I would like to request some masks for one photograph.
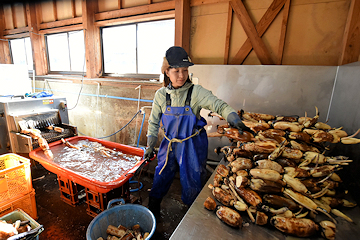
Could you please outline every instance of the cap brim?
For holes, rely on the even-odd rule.
[[[184,62],[179,64],[173,65],[169,66],[171,67],[174,68],[187,67],[192,66],[195,64],[191,62]]]

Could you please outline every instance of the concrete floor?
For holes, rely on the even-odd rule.
[[[63,239],[70,240],[77,240],[86,239],[86,233],[88,226],[94,218],[86,213],[87,205],[85,201],[85,197],[81,199],[76,206],[72,206],[61,200],[59,187],[57,179],[57,175],[48,171],[36,162],[32,164],[32,172],[33,186],[35,190],[35,195],[38,217],[37,222],[43,225],[45,230],[39,235],[39,240],[59,240]],[[176,228],[189,208],[181,202],[181,185],[178,177],[176,177],[168,193],[164,198],[161,207],[161,221],[157,223],[157,227],[152,239],[161,240],[169,239],[171,235]],[[143,169],[140,180],[144,186],[140,191],[131,193],[142,205],[147,206],[148,200],[148,192],[152,184],[152,177],[156,164],[156,159]],[[129,186],[135,188],[138,186]],[[208,177],[212,174],[209,172]]]

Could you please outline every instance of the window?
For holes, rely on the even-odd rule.
[[[64,33],[55,34],[47,35],[46,37],[50,72],[81,72],[81,73],[86,71],[85,55],[84,34],[82,30],[80,31],[76,31]]]
[[[17,39],[10,40],[10,47],[12,56],[12,60],[13,64],[24,64],[28,66],[28,70],[33,70],[33,61],[32,52],[31,41],[29,37],[25,38]]]
[[[169,20],[165,20],[132,24],[127,25],[103,28],[102,31],[102,42],[104,65],[104,73],[109,74],[116,74],[120,75],[133,74],[160,74],[160,70],[165,52],[168,48],[174,45],[175,22],[173,18]]]

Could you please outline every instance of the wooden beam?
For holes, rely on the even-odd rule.
[[[286,1],[287,0],[274,0],[269,7],[263,16],[257,24],[256,27],[259,37],[260,37],[265,33],[267,29],[278,14],[284,5]],[[247,39],[239,50],[235,56],[230,62],[230,64],[242,64],[245,59],[253,48],[251,42],[249,38],[247,38]]]
[[[71,0],[71,14],[72,18],[75,18],[76,17],[76,13],[75,0]]]
[[[358,61],[359,56],[360,52],[360,0],[352,0],[351,3],[346,24],[342,46],[342,50],[341,55],[339,61],[339,65],[342,65]]]
[[[146,5],[135,7],[117,10],[98,13],[95,14],[95,21],[98,21],[110,19],[119,18],[127,16],[131,16],[136,15],[148,13],[158,12],[175,9],[175,0],[171,1],[168,1],[159,3],[155,3],[150,5]]]
[[[4,30],[3,33],[5,35],[19,34],[20,33],[26,32],[28,31],[28,27],[20,27],[22,28],[10,29]]]
[[[29,32],[21,32],[23,33],[19,33],[8,35],[3,36],[4,39],[15,39],[28,37],[30,36]]]
[[[173,19],[175,16],[175,11],[173,10],[171,11],[167,11],[163,12],[153,13],[141,15],[126,17],[118,19],[114,19],[99,21],[94,23],[95,26],[99,27],[112,26],[122,24],[136,23],[138,22],[151,21],[169,19]]]
[[[35,74],[38,75],[46,75],[48,72],[48,66],[46,49],[45,40],[45,36],[39,33],[38,21],[37,16],[37,9],[36,4],[32,3],[27,3],[26,5],[26,9],[28,25],[28,30],[30,34],[32,49],[34,65]]]
[[[41,2],[37,2],[33,4],[35,4],[36,12],[36,14],[37,26],[41,26],[39,25],[43,22],[42,19],[42,13]]]
[[[95,14],[97,7],[97,1],[87,0],[82,0],[82,15],[84,32],[85,44],[86,76],[87,78],[91,78],[100,77],[102,74],[101,46],[100,39],[100,28],[95,26],[94,27],[95,19]]]
[[[9,45],[9,42],[4,40],[3,35],[4,30],[5,26],[5,18],[3,9],[3,5],[0,5],[0,64],[11,64],[11,57]]]
[[[27,17],[26,7],[27,6],[23,5],[23,13],[24,17],[23,15],[25,22],[25,26],[28,26]]]
[[[175,0],[175,45],[178,46],[183,47],[190,56],[190,23],[191,17],[190,4],[190,0]]]
[[[53,7],[53,11],[54,21],[57,21],[58,20],[57,11],[57,7],[56,0],[54,0],[52,1]]]
[[[82,23],[82,17],[77,17],[73,18],[67,19],[55,21],[53,22],[49,22],[40,24],[40,29],[44,29],[60,27],[65,26],[80,24]]]
[[[288,20],[290,8],[290,0],[287,0],[284,6],[283,11],[283,18],[282,23],[280,36],[279,43],[278,53],[277,58],[278,56],[276,64],[280,65],[282,64],[283,54],[285,43],[286,32],[287,30]]]
[[[229,55],[230,45],[231,28],[232,26],[233,10],[231,5],[229,2],[228,11],[227,28],[226,34],[225,45],[224,63],[225,65],[228,64]]]
[[[261,38],[260,37],[244,5],[241,0],[231,0],[231,4],[233,8],[235,13],[239,20],[243,28],[247,35],[250,40],[255,52],[261,63],[262,64],[268,65],[269,64],[273,64],[270,54]]]
[[[40,30],[39,33],[42,34],[48,34],[57,33],[73,31],[83,30],[84,29],[83,24],[75,24],[77,25],[73,25],[60,27],[45,29]]]
[[[118,0],[118,9],[122,9],[122,0]]]
[[[16,29],[17,27],[16,13],[14,4],[13,2],[10,6],[11,10],[12,20],[13,24],[13,28]]]
[[[231,0],[191,0],[190,5],[191,7],[203,5],[210,4],[225,3],[229,2]]]

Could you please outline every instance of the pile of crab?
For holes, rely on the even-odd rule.
[[[335,129],[324,123],[318,121],[319,116],[317,107],[315,117],[278,116],[240,111],[238,113],[246,126],[250,128],[252,132],[246,131],[239,133],[238,129],[232,128],[227,124],[218,127],[217,132],[208,134],[209,137],[228,137],[233,144],[214,150],[219,154],[224,154],[225,164],[219,164],[214,175],[214,182],[208,186],[212,191],[212,195],[222,205],[218,205],[212,197],[208,197],[204,203],[205,208],[215,211],[217,216],[224,222],[234,227],[241,227],[243,223],[240,212],[247,214],[252,222],[258,225],[270,225],[287,234],[302,237],[308,237],[319,233],[327,239],[334,239],[336,231],[336,221],[333,216],[338,216],[350,222],[353,220],[340,211],[342,207],[355,207],[356,204],[344,199],[348,191],[343,188],[341,178],[336,172],[353,161],[344,156],[331,157],[326,155],[330,143],[357,144],[360,140],[354,137],[359,131],[351,136],[341,129]],[[328,220],[323,220],[318,223],[314,220],[319,213],[324,214]]]

